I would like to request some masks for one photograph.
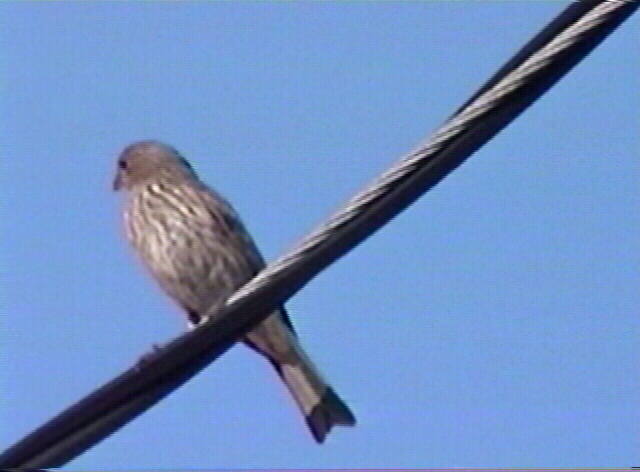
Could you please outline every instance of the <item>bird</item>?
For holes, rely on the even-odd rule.
[[[190,163],[172,146],[156,140],[145,140],[129,144],[118,156],[113,188],[123,193],[122,221],[126,238],[143,265],[167,295],[185,311],[189,327],[193,328],[207,320],[224,305],[228,297],[264,267],[265,263],[256,245],[236,212],[223,196],[202,181]],[[285,308],[281,306],[243,337],[243,342],[268,360],[284,383],[304,417],[314,439],[321,444],[334,425],[353,426],[356,420],[349,408],[324,379],[303,349]]]

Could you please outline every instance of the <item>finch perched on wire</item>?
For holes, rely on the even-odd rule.
[[[264,262],[257,248],[233,209],[221,196],[202,182],[188,162],[174,148],[156,141],[142,141],[127,146],[119,157],[113,189],[126,191],[123,219],[127,238],[146,267],[165,292],[185,310],[190,325],[194,326],[202,322],[224,304],[228,297],[264,267]],[[269,361],[286,385],[302,413],[316,441],[322,442],[333,425],[355,425],[355,419],[350,410],[323,379],[302,349],[285,310],[281,307],[244,337],[243,341]]]

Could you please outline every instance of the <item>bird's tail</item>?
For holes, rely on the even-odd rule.
[[[306,419],[307,424],[316,441],[322,443],[334,424],[335,425],[353,426],[356,418],[347,406],[323,379],[299,345],[295,343],[295,353],[287,358],[287,362],[272,362]]]
[[[308,426],[317,442],[322,443],[334,424],[339,425],[351,426],[355,424],[355,417],[345,404],[325,381],[299,344],[285,313],[282,309],[269,317],[247,334],[245,341],[248,345],[266,357],[274,367],[287,387],[305,418]]]

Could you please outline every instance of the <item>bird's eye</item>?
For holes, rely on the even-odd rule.
[[[119,168],[123,170],[126,170],[127,168],[127,162],[124,160],[119,160],[118,163]]]

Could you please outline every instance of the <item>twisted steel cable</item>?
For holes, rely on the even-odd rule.
[[[251,280],[233,294],[228,300],[228,304],[238,301],[271,282],[275,276],[304,261],[308,254],[327,242],[335,233],[368,210],[371,205],[387,194],[401,181],[408,178],[419,169],[428,164],[429,160],[448,143],[464,133],[485,115],[500,107],[510,94],[527,84],[534,74],[549,64],[557,56],[582,39],[585,34],[604,22],[621,7],[633,0],[611,0],[596,7],[537,52],[488,90],[483,93],[447,121],[422,144],[406,155],[369,185],[349,200],[344,207],[335,213],[309,234],[293,249],[271,263]]]
[[[343,208],[310,234],[293,250],[275,261],[231,297],[217,319],[179,337],[164,348],[146,359],[144,365],[132,368],[101,387],[26,436],[0,455],[0,468],[35,468],[59,466],[80,454],[143,412],[197,373],[234,344],[237,339],[267,316],[273,307],[283,302],[324,268],[379,228],[459,165],[555,83],[639,7],[635,0],[584,0],[570,5],[518,53],[451,118],[422,145],[402,158],[399,162],[351,199]]]

